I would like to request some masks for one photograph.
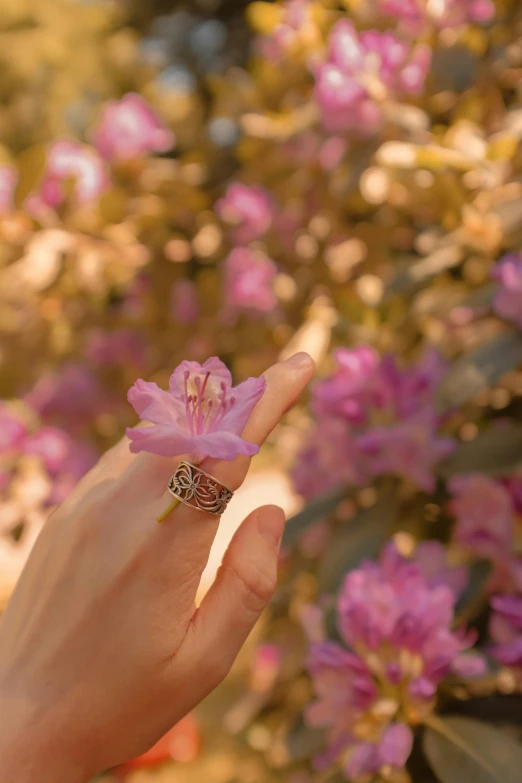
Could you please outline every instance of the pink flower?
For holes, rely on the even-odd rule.
[[[381,12],[401,21],[413,32],[420,32],[424,25],[430,26],[434,24],[440,29],[459,26],[472,22],[483,23],[490,21],[494,17],[495,9],[493,0],[438,0],[434,2],[418,2],[418,0],[376,0]]]
[[[81,364],[70,362],[54,372],[49,372],[41,376],[33,389],[26,395],[25,400],[44,420],[57,419],[61,422],[66,421],[71,425],[88,420],[99,410],[103,399],[102,389],[96,376]]]
[[[452,672],[459,677],[466,680],[473,679],[484,676],[487,672],[487,663],[482,654],[473,652],[463,653],[456,658],[452,666]]]
[[[457,520],[454,534],[455,540],[481,556],[504,559],[509,556],[514,534],[514,512],[510,493],[501,483],[482,474],[475,474],[464,476],[458,476],[450,480],[448,486],[453,498],[448,507]]]
[[[4,214],[10,212],[13,208],[13,198],[18,176],[17,172],[14,166],[8,165],[0,166],[0,214]]]
[[[97,455],[92,445],[75,439],[66,432],[58,428],[50,426],[43,426],[25,440],[22,446],[22,453],[34,456],[39,458],[51,480],[49,492],[45,500],[46,505],[54,505],[63,501],[83,476],[95,463],[97,459]]]
[[[276,61],[280,61],[289,49],[297,48],[302,40],[306,43],[310,38],[315,27],[310,0],[285,0],[279,7],[281,17],[279,22],[268,36],[261,37],[256,41],[260,55],[265,59]]]
[[[357,442],[360,449],[367,459],[369,476],[375,476],[388,474],[402,476],[423,490],[430,492],[435,487],[434,469],[437,463],[452,452],[455,446],[454,439],[438,436],[436,429],[436,421],[434,415],[428,411],[388,427],[376,427],[360,437]]]
[[[380,380],[383,399],[387,394],[389,402],[398,418],[404,419],[416,414],[426,408],[433,408],[434,395],[447,367],[446,363],[435,348],[428,346],[415,364],[403,368],[398,365],[397,358],[393,355],[388,355],[383,358],[380,371]]]
[[[453,660],[465,646],[451,630],[455,597],[451,590],[444,585],[430,587],[419,568],[399,555],[391,543],[384,550],[379,563],[367,562],[360,568],[348,574],[339,598],[339,625],[341,634],[346,644],[353,649],[375,651],[390,648],[398,653],[402,649],[418,654],[423,662],[422,675],[436,684],[449,672]]]
[[[49,426],[44,426],[34,434],[27,438],[23,446],[23,453],[40,457],[48,472],[52,474],[57,473],[62,467],[67,458],[70,446],[70,438],[65,431]]]
[[[465,668],[462,652],[471,645],[472,638],[453,631],[455,595],[447,586],[429,584],[416,564],[401,557],[391,543],[384,549],[379,562],[367,562],[347,575],[338,600],[338,626],[343,644],[323,640],[316,612],[307,611],[303,619],[311,642],[308,665],[316,697],[305,713],[309,725],[329,729],[327,749],[317,764],[326,766],[336,760],[344,760],[344,770],[351,781],[366,780],[388,766],[403,769],[412,748],[412,729],[396,717],[414,713],[418,716],[429,712],[437,687],[452,670]],[[396,704],[395,710],[380,715],[373,708],[384,699]],[[372,725],[372,735],[364,741],[358,739],[366,727]],[[475,660],[473,667],[467,660],[469,670],[476,676],[480,669]]]
[[[382,123],[382,105],[385,100],[403,95],[415,95],[422,92],[431,61],[431,50],[421,43],[412,49],[391,33],[369,31],[359,34],[348,20],[342,20],[335,25],[330,34],[328,59],[317,68],[315,94],[325,128],[334,132],[355,129],[364,133],[376,131]]]
[[[133,452],[147,451],[164,456],[191,455],[197,460],[200,454],[229,460],[240,454],[251,456],[260,451],[258,446],[242,439],[241,435],[255,405],[263,394],[266,386],[264,378],[250,378],[233,389],[230,372],[217,357],[209,358],[202,366],[198,362],[183,361],[170,377],[168,393],[154,384],[139,379],[129,391],[128,400],[142,419],[153,423],[151,427],[127,430]]]
[[[439,422],[434,409],[434,395],[446,366],[437,350],[428,348],[417,362],[404,368],[400,367],[395,357],[390,355],[381,359],[373,349],[364,345],[351,350],[340,348],[335,353],[337,367],[331,376],[313,386],[312,407],[319,421],[331,420],[329,429],[338,432],[329,439],[337,444],[341,439],[345,446],[338,445],[338,457],[329,458],[328,449],[310,442],[305,445],[306,452],[298,461],[295,477],[299,483],[299,492],[306,490],[308,476],[314,494],[319,494],[321,481],[327,487],[344,476],[344,481],[359,484],[383,474],[399,475],[410,480],[421,488],[430,491],[434,485],[434,468],[437,462],[450,454],[454,447],[453,440],[438,436]]]
[[[100,329],[92,330],[87,341],[85,352],[88,359],[99,366],[113,366],[129,364],[136,366],[143,366],[145,358],[145,346],[143,338],[140,334],[127,328],[122,328],[111,331]]]
[[[308,653],[307,667],[312,679],[316,698],[308,707],[305,714],[306,721],[311,727],[321,728],[328,727],[330,731],[326,753],[315,762],[318,767],[327,766],[353,743],[352,734],[354,725],[365,715],[378,698],[378,689],[370,671],[361,658],[346,650],[339,644],[327,641],[313,642]]]
[[[101,155],[108,160],[124,160],[139,157],[152,152],[165,152],[173,146],[175,139],[171,131],[166,128],[142,97],[134,93],[128,93],[122,99],[109,102],[102,113],[96,130],[94,142]]]
[[[500,285],[495,297],[493,305],[494,311],[501,317],[509,321],[515,322],[519,328],[522,328],[522,256],[517,253],[511,253],[504,256],[493,269],[492,276]]]
[[[417,546],[413,557],[413,561],[422,573],[427,583],[431,587],[442,585],[449,587],[456,599],[461,595],[468,581],[468,575],[465,567],[453,566],[448,565],[445,546],[437,541],[421,541]]]
[[[199,313],[199,306],[196,287],[192,280],[180,279],[173,284],[171,291],[171,310],[172,318],[182,325],[189,325],[193,323],[197,320]]]
[[[109,185],[109,178],[105,164],[93,148],[71,141],[64,140],[55,142],[49,149],[47,159],[45,172],[37,192],[27,199],[27,208],[36,215],[45,207],[58,208],[64,201],[68,193],[67,184],[72,181],[72,194],[77,203],[81,205],[91,204],[96,201]]]
[[[333,419],[321,418],[306,438],[292,471],[292,479],[296,492],[304,498],[311,498],[339,487],[353,484],[358,485],[364,482],[364,477],[360,471],[356,455],[355,444],[346,427]]]
[[[490,651],[493,657],[500,663],[507,666],[522,667],[522,595],[507,595],[494,597],[491,601],[493,612],[490,621],[490,634],[495,644]]]
[[[313,390],[313,407],[316,413],[338,416],[354,424],[370,423],[374,413],[381,421],[385,413],[392,420],[405,420],[433,408],[434,394],[446,366],[436,349],[428,348],[416,364],[403,368],[399,367],[395,356],[389,355],[382,358],[370,347],[362,345],[352,350],[341,348],[334,353],[338,368],[331,377],[316,384]]]
[[[367,419],[368,409],[373,405],[379,406],[381,398],[380,380],[378,374],[380,362],[380,357],[372,348],[362,345],[352,350],[341,348],[334,353],[338,368],[331,377],[316,384],[313,390],[314,400],[313,405],[315,412],[319,415],[324,414],[337,415],[353,423],[364,423]]]
[[[264,313],[274,309],[277,301],[272,287],[273,280],[277,272],[277,268],[274,262],[264,254],[255,252],[248,248],[238,247],[231,251],[225,263],[226,306],[234,310],[250,310]]]
[[[256,186],[248,186],[241,183],[232,183],[228,188],[224,196],[216,203],[216,212],[221,219],[233,226],[233,240],[235,244],[244,245],[262,236],[270,227],[272,220],[272,203],[269,195],[263,188]]]

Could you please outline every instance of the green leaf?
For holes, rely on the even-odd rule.
[[[433,719],[424,735],[424,752],[434,772],[442,783],[499,783],[519,783],[522,769],[522,746],[507,735],[485,723],[472,719],[457,717],[448,717],[440,719]]]
[[[349,571],[359,566],[362,560],[376,558],[390,534],[390,527],[396,508],[396,493],[394,484],[394,490],[382,491],[373,507],[362,509],[333,539],[323,558],[320,568],[318,579],[318,586],[320,593],[336,592],[345,574]]]
[[[315,522],[334,511],[337,505],[342,498],[346,496],[347,492],[345,488],[336,488],[336,489],[315,499],[299,512],[288,520],[286,524],[282,542],[282,547],[288,547],[292,545],[302,532]]]
[[[438,469],[441,476],[446,479],[456,475],[479,472],[492,476],[505,474],[511,471],[522,463],[522,425],[510,422],[508,427],[503,424],[490,426],[487,430],[483,431],[472,441],[460,443],[450,457],[439,464]]]
[[[469,578],[467,586],[456,604],[456,614],[459,615],[465,614],[468,618],[474,616],[475,609],[479,607],[485,597],[485,589],[492,571],[492,563],[487,560],[479,560],[472,564],[469,570]]]
[[[461,406],[470,400],[480,391],[493,386],[505,373],[522,365],[522,334],[518,331],[507,331],[502,333],[489,342],[467,355],[456,361],[449,370],[438,389],[436,399],[436,407],[439,413]]]

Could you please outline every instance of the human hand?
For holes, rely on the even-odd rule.
[[[222,681],[272,593],[276,584],[278,549],[284,525],[284,513],[275,506],[261,507],[248,516],[233,538],[216,579],[199,608],[195,609],[195,596],[219,522],[217,518],[180,504],[161,526],[154,521],[171,497],[164,488],[179,461],[144,453],[131,456],[126,439],[109,451],[47,522],[33,550],[0,623],[0,778],[3,783],[83,783],[96,773],[144,752]],[[260,445],[310,380],[315,366],[307,354],[298,354],[266,371],[267,389],[251,415],[243,437]],[[242,455],[229,462],[207,458],[200,467],[235,491],[245,479],[250,460]]]

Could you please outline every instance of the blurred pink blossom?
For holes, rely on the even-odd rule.
[[[315,431],[317,444],[312,441],[305,443],[303,454],[298,457],[294,478],[298,483],[298,491],[306,493],[305,497],[320,493],[322,481],[324,490],[341,482],[360,484],[382,474],[398,475],[409,480],[422,489],[431,491],[435,484],[434,469],[437,462],[450,454],[454,447],[454,440],[438,435],[439,421],[434,408],[435,392],[447,366],[437,350],[429,346],[416,362],[402,368],[393,354],[381,357],[369,346],[362,345],[352,349],[339,348],[334,354],[337,366],[331,376],[315,384],[312,390],[312,407],[318,423]],[[330,439],[337,444],[339,457],[332,456],[322,442],[323,420],[329,420]]]
[[[495,596],[491,601],[493,611],[490,621],[489,631],[494,644],[490,651],[493,658],[503,665],[521,667],[522,663],[522,595]]]
[[[66,186],[68,182],[72,182],[72,194],[77,203],[81,205],[91,204],[96,201],[109,185],[109,176],[104,162],[93,148],[73,141],[61,140],[51,145],[48,152],[45,172],[37,192],[27,198],[27,208],[36,215],[46,208],[58,208],[64,201],[68,193]]]
[[[18,177],[17,171],[15,167],[11,165],[2,165],[0,168],[0,214],[4,214],[10,212],[13,208],[14,205],[13,200],[14,192]]]
[[[135,453],[146,451],[164,456],[193,455],[193,459],[199,460],[202,455],[231,460],[238,454],[253,455],[260,451],[258,446],[243,439],[241,435],[253,408],[264,392],[266,385],[265,378],[250,378],[233,389],[231,376],[226,366],[216,357],[208,359],[202,366],[198,362],[183,361],[170,376],[169,391],[162,390],[154,383],[138,380],[129,391],[127,398],[142,420],[150,422],[155,426],[138,429],[128,429],[127,434],[131,442],[130,449]]]
[[[175,141],[173,133],[167,129],[145,100],[139,95],[135,93],[128,93],[119,100],[110,101],[106,106],[99,119],[94,138],[94,143],[102,156],[108,160],[124,160],[143,156],[152,152],[165,152],[173,146]]]
[[[216,211],[219,217],[233,227],[232,236],[234,244],[245,245],[263,235],[271,227],[273,207],[269,194],[262,188],[257,186],[248,186],[241,183],[232,183],[227,189],[226,193],[216,204]]]
[[[498,481],[481,474],[456,476],[448,482],[448,487],[453,496],[448,508],[457,520],[454,533],[455,541],[465,546],[478,555],[496,559],[504,559],[509,556],[513,540],[514,530],[514,511],[509,491]]]
[[[136,367],[140,367],[144,365],[146,348],[143,336],[137,332],[127,328],[121,328],[111,331],[96,329],[92,330],[88,337],[85,352],[86,357],[92,362],[100,366],[110,366],[130,364]]]
[[[22,441],[18,443],[17,457],[27,456],[36,457],[41,467],[21,479],[16,465],[7,476],[10,481],[23,482],[24,499],[31,498],[31,504],[26,508],[20,507],[20,513],[27,515],[29,508],[40,511],[63,501],[87,471],[95,464],[98,455],[92,444],[77,439],[58,427],[44,425],[31,434],[27,434]],[[5,483],[2,489],[7,489],[9,484]]]
[[[449,566],[447,559],[447,551],[443,544],[437,541],[427,540],[419,543],[415,550],[413,561],[422,573],[427,583],[431,587],[445,585],[450,588],[456,599],[461,595],[468,581],[467,569],[463,566]]]
[[[428,708],[439,684],[450,671],[467,669],[474,677],[485,670],[484,662],[464,659],[462,654],[473,641],[474,637],[453,631],[455,595],[447,586],[430,584],[416,563],[401,557],[392,543],[382,551],[379,562],[366,562],[347,575],[338,599],[338,626],[343,644],[320,640],[320,624],[315,612],[308,612],[302,617],[310,640],[308,665],[317,699],[306,710],[306,720],[312,726],[330,729],[326,753],[316,761],[324,767],[337,759],[344,759],[344,771],[353,781],[366,780],[388,765],[402,769],[412,749],[412,733],[409,727],[395,719],[393,714],[377,719],[371,708],[383,698],[397,700],[397,710],[406,715],[413,704],[417,709]],[[375,740],[371,742],[358,740],[358,725],[365,725],[372,714]],[[411,668],[411,660],[416,660],[415,673]]]
[[[433,408],[434,395],[447,367],[446,363],[439,352],[433,346],[428,346],[416,362],[405,367],[400,367],[394,354],[390,354],[383,357],[380,370],[380,379],[383,400],[387,397],[387,402],[391,407],[398,418],[403,419],[413,416],[427,408]]]
[[[463,25],[470,22],[481,23],[487,23],[494,17],[495,11],[494,3],[490,0],[420,0],[376,0],[376,4],[381,12],[405,23],[412,32],[421,32],[424,26],[428,29],[432,24],[441,29]]]
[[[298,43],[303,32],[312,21],[311,4],[310,0],[285,0],[279,7],[282,15],[280,20],[269,36],[265,36],[257,38],[257,47],[261,56],[268,60],[277,61],[283,57],[286,51]]]
[[[328,59],[317,68],[315,94],[325,128],[334,132],[354,129],[364,133],[376,131],[382,123],[382,105],[388,99],[406,95],[416,95],[422,92],[431,61],[431,49],[422,43],[412,48],[393,34],[374,31],[367,31],[359,34],[349,21],[341,20],[332,29],[329,40]]]
[[[62,467],[68,456],[71,440],[67,433],[55,427],[49,426],[44,426],[26,439],[23,445],[23,452],[40,458],[48,472],[52,474],[57,473]]]
[[[492,274],[493,278],[500,284],[494,300],[493,307],[496,313],[507,320],[515,322],[519,328],[522,328],[522,255],[515,253],[510,253],[501,258],[494,268]]]
[[[274,308],[277,302],[272,285],[277,272],[277,268],[274,262],[264,254],[255,252],[249,248],[237,247],[231,251],[225,263],[225,291],[226,305],[231,311],[246,310],[256,311],[261,313],[268,312]]]
[[[370,652],[390,648],[399,654],[402,649],[419,654],[423,660],[422,675],[436,685],[450,671],[452,663],[459,653],[468,646],[468,640],[463,640],[452,631],[453,614],[455,601],[455,594],[445,585],[430,586],[418,566],[400,556],[393,544],[389,544],[383,550],[379,563],[365,562],[360,569],[348,573],[339,597],[339,628],[343,639],[350,648]],[[391,679],[396,678],[395,671]]]
[[[26,395],[25,400],[45,421],[58,420],[62,423],[67,422],[69,428],[90,419],[100,410],[104,396],[99,382],[95,375],[83,365],[77,362],[69,362],[56,371],[42,374],[32,390]]]
[[[185,279],[180,279],[173,284],[171,291],[171,315],[174,320],[184,325],[189,325],[193,323],[197,320],[199,313],[199,307],[196,284],[193,281]]]
[[[346,427],[333,419],[321,417],[306,438],[299,453],[291,474],[296,492],[304,498],[312,498],[335,488],[353,484],[358,485],[364,481],[364,476],[361,472],[359,462],[356,455],[355,444]]]
[[[421,489],[431,493],[435,486],[434,467],[441,460],[451,454],[455,447],[455,441],[451,438],[438,436],[435,416],[427,410],[425,413],[387,427],[375,427],[359,437],[357,442],[360,450],[367,458],[369,476],[390,475],[400,476],[408,480]]]
[[[381,402],[381,387],[379,374],[380,356],[369,346],[361,345],[354,349],[339,348],[334,353],[337,369],[332,376],[315,384],[313,391],[313,408],[318,415],[336,415],[354,423],[362,423],[367,421],[369,409],[373,406],[379,406]]]
[[[325,140],[321,147],[318,155],[318,159],[321,167],[327,171],[334,171],[340,164],[347,150],[347,144],[346,140],[339,136],[331,136]]]

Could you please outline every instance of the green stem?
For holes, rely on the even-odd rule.
[[[157,518],[157,523],[162,523],[179,504],[180,500],[177,498],[173,498],[173,500],[168,506]]]

